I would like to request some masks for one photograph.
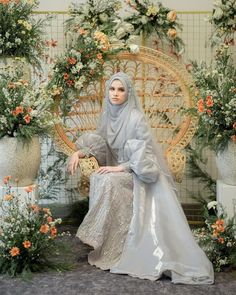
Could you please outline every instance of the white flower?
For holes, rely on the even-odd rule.
[[[217,203],[217,201],[212,201],[208,203],[207,206],[208,210],[213,209],[211,208],[216,209]]]
[[[141,23],[143,24],[147,24],[149,19],[148,18],[147,16],[143,15],[141,18]]]
[[[216,7],[215,12],[214,10],[213,18],[217,19],[217,20],[221,19],[221,18],[223,15],[223,11],[220,7]]]
[[[119,39],[123,38],[126,34],[126,30],[122,27],[121,27],[117,29],[116,33],[116,37]]]
[[[135,44],[131,44],[129,47],[131,52],[134,53],[138,53],[140,49],[139,50],[139,46]]]
[[[103,13],[99,15],[99,19],[102,20],[100,21],[104,23],[108,21],[108,15],[105,13]]]

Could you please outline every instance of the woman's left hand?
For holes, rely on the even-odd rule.
[[[100,174],[104,174],[112,172],[123,172],[125,171],[124,167],[120,166],[103,166],[99,168],[96,172]]]

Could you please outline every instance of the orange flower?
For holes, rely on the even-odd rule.
[[[206,110],[206,111],[208,115],[211,115],[212,111],[209,109]]]
[[[25,119],[26,124],[29,124],[31,120],[31,116],[28,114],[24,116],[24,121]]]
[[[217,225],[223,226],[224,224],[224,220],[223,219],[219,219],[214,223]]]
[[[27,240],[23,242],[23,246],[27,249],[31,247],[31,242],[28,240]]]
[[[219,243],[223,244],[224,242],[224,238],[220,237],[218,239]]]
[[[33,109],[29,107],[27,110],[28,113],[31,113]]]
[[[69,79],[69,74],[68,73],[64,73],[63,77],[64,77],[65,80]]]
[[[11,177],[10,174],[9,176],[5,176],[3,180],[3,183],[6,184],[10,181]]]
[[[32,210],[36,213],[38,213],[40,211],[40,207],[34,204],[33,204],[30,206]]]
[[[73,65],[76,64],[77,60],[76,59],[72,57],[73,58],[68,58],[67,60],[69,64]]]
[[[212,107],[214,103],[213,104],[212,96],[210,95],[206,97],[206,104],[208,107]]]
[[[46,224],[42,225],[40,228],[40,232],[45,234],[48,233],[49,229],[49,226]]]
[[[199,99],[197,103],[198,110],[200,113],[204,112],[204,103],[203,99]]]
[[[102,54],[100,53],[99,52],[96,56],[98,60],[99,58],[99,60],[103,58]]]
[[[47,216],[47,222],[49,223],[53,221],[53,219],[50,215],[48,218]]]
[[[236,122],[234,122],[233,127],[235,130],[236,128]]]
[[[18,247],[14,247],[8,252],[10,253],[12,257],[16,256],[20,254],[20,249]]]
[[[54,48],[55,47],[57,46],[57,41],[53,39],[49,40],[48,40],[45,42],[47,47],[51,47],[50,46]]]
[[[10,3],[11,0],[0,0],[0,4],[6,5]]]
[[[66,83],[69,87],[73,85],[74,84],[73,80],[68,80]]]
[[[17,114],[15,110],[14,111],[13,109],[12,114],[15,118],[17,115]]]
[[[8,88],[11,89],[15,89],[16,87],[15,83],[13,82],[9,82],[8,84]]]
[[[4,196],[4,200],[7,201],[11,201],[13,199],[13,195],[9,194],[8,194]]]
[[[31,185],[27,187],[26,186],[25,190],[28,194],[29,193],[33,191],[35,187],[35,185]]]
[[[15,112],[16,110],[16,115],[23,113],[23,107],[21,106],[17,106],[19,107],[16,107]]]
[[[82,28],[79,28],[78,31],[80,35],[84,35],[88,32]]]
[[[54,237],[57,235],[57,229],[54,225],[51,229],[51,236]]]

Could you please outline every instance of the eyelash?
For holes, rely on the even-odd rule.
[[[119,91],[124,92],[126,90],[123,88],[118,88]],[[110,87],[110,90],[113,91],[116,89],[114,87]]]

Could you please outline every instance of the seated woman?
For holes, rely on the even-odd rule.
[[[107,83],[104,104],[98,128],[94,134],[85,134],[80,137],[77,142],[78,151],[73,154],[69,162],[68,169],[73,175],[78,165],[78,158],[90,154],[97,158],[101,167],[91,176],[90,185],[89,211],[78,230],[77,235],[82,241],[95,249],[88,254],[88,262],[104,270],[108,269],[113,273],[126,274],[144,279],[157,280],[164,274],[170,276],[173,283],[196,284],[212,284],[214,280],[213,266],[195,241],[177,197],[177,191],[172,177],[166,165],[160,149],[152,136],[143,112],[139,104],[130,80],[126,74],[120,72],[113,75]]]

